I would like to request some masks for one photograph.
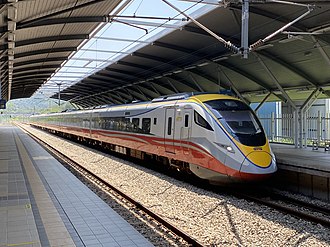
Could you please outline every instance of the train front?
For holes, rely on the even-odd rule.
[[[203,102],[213,114],[216,119],[217,124],[219,128],[215,137],[217,143],[220,143],[221,149],[225,148],[227,152],[225,163],[227,174],[230,178],[247,181],[255,181],[264,179],[276,172],[277,168],[274,154],[272,152],[264,131],[260,122],[255,114],[248,105],[241,101],[234,98],[228,97],[230,98],[216,99]]]

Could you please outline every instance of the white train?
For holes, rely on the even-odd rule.
[[[121,153],[143,159],[147,157],[160,161],[167,165],[174,166],[178,169],[191,172],[199,177],[213,182],[234,181],[253,181],[267,178],[277,171],[276,161],[262,127],[254,112],[244,103],[240,100],[227,95],[219,94],[201,94],[186,93],[156,98],[149,102],[141,102],[90,110],[38,115],[31,117],[31,125],[57,132],[81,140],[104,146]]]

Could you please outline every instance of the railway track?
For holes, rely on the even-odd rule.
[[[286,214],[288,214],[300,219],[302,219],[318,224],[320,224],[326,227],[330,228],[330,209],[325,207],[320,206],[313,204],[287,196],[275,192],[270,189],[260,190],[260,188],[252,189],[252,192],[242,191],[243,192],[234,191],[230,190],[229,194],[239,198],[254,202],[277,210]]]
[[[110,193],[113,197],[127,208],[134,210],[135,214],[138,213],[141,217],[150,221],[154,221],[152,225],[156,225],[158,229],[161,229],[162,234],[168,234],[170,239],[174,239],[179,242],[185,242],[184,246],[193,246],[200,247],[204,246],[204,245],[189,235],[150,210],[146,207],[134,199],[117,188],[111,185],[111,184],[76,162],[69,157],[61,153],[51,146],[28,131],[28,130],[21,126],[18,126],[25,130],[28,134],[31,137],[41,145],[46,150],[52,155],[60,162],[68,168],[89,181],[108,194]]]
[[[330,228],[330,209],[315,205],[273,192],[269,189],[261,189],[261,187],[237,190],[224,190],[222,187],[220,190],[210,186],[204,185],[203,188],[220,194],[225,194],[248,201],[252,201],[260,205],[263,205],[285,214],[293,216],[296,218],[303,219]],[[194,246],[204,246],[184,232],[182,237],[180,231],[181,230],[166,222],[162,223],[162,221],[157,214],[156,216],[149,216],[160,222],[157,223],[166,226],[168,230],[179,236],[187,242],[187,245]],[[82,170],[78,173],[86,174],[82,176],[95,177],[91,180],[95,180],[99,187],[108,188],[107,182],[97,178],[89,171],[77,164],[76,164],[74,169]],[[149,215],[148,209],[144,210],[144,206],[139,203],[134,204],[134,200],[124,194],[118,196],[132,204],[136,208],[142,212],[142,214]],[[201,187],[200,184],[195,183],[196,186]],[[114,193],[121,194],[121,191]],[[74,165],[75,161],[71,161]],[[113,191],[117,191],[115,187]],[[68,158],[70,164],[70,158]],[[127,206],[131,208],[133,206]]]

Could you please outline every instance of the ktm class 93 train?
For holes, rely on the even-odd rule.
[[[194,173],[198,177],[214,182],[241,181],[253,181],[266,178],[276,172],[277,168],[275,158],[259,120],[249,106],[238,99],[227,95],[219,94],[204,94],[184,93],[156,98],[149,102],[140,102],[128,104],[111,106],[104,108],[70,112],[36,115],[31,117],[30,124],[53,132],[57,132],[99,145],[103,145],[112,150],[131,156],[142,159],[147,157],[152,158],[179,169]]]

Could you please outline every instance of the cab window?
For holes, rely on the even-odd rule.
[[[213,130],[209,123],[196,111],[194,111],[194,120],[196,124],[200,126],[209,130],[213,131]]]

